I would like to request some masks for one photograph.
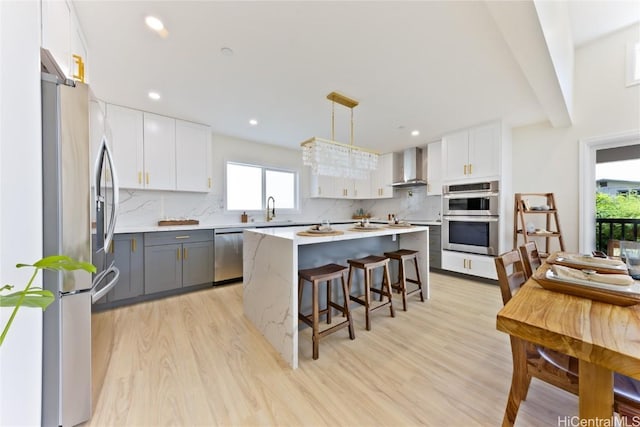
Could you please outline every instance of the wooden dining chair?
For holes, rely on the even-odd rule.
[[[502,426],[513,426],[517,415],[520,404],[526,398],[531,380],[534,377],[574,394],[578,395],[578,360],[570,356],[532,343],[515,337],[510,336],[513,366],[512,381],[503,419]],[[496,269],[504,305],[508,302],[526,281],[523,262],[519,250],[515,250],[505,253],[495,258]],[[640,381],[618,374],[614,374],[614,409],[621,417],[631,421],[639,419],[634,417],[640,416]]]
[[[512,353],[513,369],[511,386],[502,424],[504,426],[513,426],[521,401],[525,400],[531,380],[534,377],[568,391],[574,394],[578,394],[577,359],[550,350],[510,335]],[[524,266],[518,250],[513,250],[494,258],[503,302],[505,305],[527,280],[524,270]]]
[[[523,264],[525,274],[527,278],[531,277],[532,275],[542,263],[538,250],[536,243],[534,241],[528,242],[520,246],[519,250]]]

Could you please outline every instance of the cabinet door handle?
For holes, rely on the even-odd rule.
[[[190,238],[190,235],[184,235],[180,236],[176,236],[175,239],[186,239]]]
[[[211,188],[212,186],[212,182],[211,178],[208,178],[208,188]]]
[[[187,248],[183,248],[183,259],[186,260],[187,260],[188,254],[188,250]]]
[[[465,163],[464,168],[464,175],[467,175],[467,166]]]
[[[181,260],[181,250],[179,247],[177,250],[177,259],[178,261]]]
[[[146,184],[149,185],[150,179],[148,171],[146,174]]]
[[[136,251],[137,247],[137,241],[134,237],[134,239],[132,239],[131,244],[131,251],[134,252]]]
[[[141,184],[142,184],[142,173],[140,170],[138,173],[138,183]]]
[[[470,269],[471,271],[472,267],[472,263],[471,265],[472,260],[468,260],[468,269]]]
[[[469,164],[469,174],[472,174],[472,164]]]

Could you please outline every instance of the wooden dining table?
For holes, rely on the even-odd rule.
[[[625,307],[543,289],[534,279],[530,278],[515,295],[497,314],[497,329],[518,338],[576,357],[579,361],[579,418],[584,419],[611,420],[613,413],[613,371],[640,380],[640,305]],[[521,373],[526,376],[526,368]]]

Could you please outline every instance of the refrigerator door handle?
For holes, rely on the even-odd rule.
[[[111,208],[109,222],[105,231],[104,229],[105,223],[96,229],[100,233],[105,233],[102,243],[102,248],[106,253],[113,238],[119,210],[119,183],[113,159],[113,156],[105,135],[103,135],[100,146],[99,152],[94,169],[95,173],[95,199],[98,204],[98,211],[104,209],[105,196],[100,193],[101,186],[102,172],[107,163],[111,174],[113,199],[113,205]]]
[[[96,275],[91,293],[91,301],[93,305],[95,303],[103,297],[117,284],[119,277],[120,272],[118,268],[113,265],[112,266]],[[97,286],[109,273],[114,273],[114,277],[105,286],[98,290],[97,291]]]
[[[113,202],[113,206],[111,210],[111,216],[107,232],[107,236],[105,240],[105,247],[106,249],[113,238],[117,221],[119,209],[119,183],[112,153],[106,141],[106,137],[103,136],[106,157],[110,167],[112,182]]]

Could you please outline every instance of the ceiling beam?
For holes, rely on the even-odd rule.
[[[504,39],[530,85],[553,127],[566,127],[572,125],[573,61],[573,46],[570,34],[566,38],[566,33],[569,28],[568,15],[551,11],[542,4],[538,5],[534,0],[526,1],[487,1],[486,4]],[[558,37],[554,30],[564,27],[563,37]]]

